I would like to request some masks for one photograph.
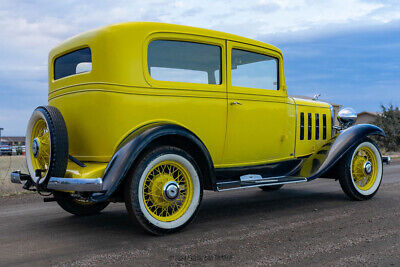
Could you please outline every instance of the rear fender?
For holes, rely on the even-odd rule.
[[[96,193],[92,195],[91,200],[97,202],[104,201],[108,199],[116,190],[130,170],[135,161],[149,144],[153,141],[163,136],[172,135],[188,139],[198,147],[203,154],[207,163],[205,176],[211,179],[212,185],[215,185],[215,179],[214,166],[210,155],[204,144],[202,142],[195,134],[180,126],[171,124],[154,123],[142,127],[136,130],[124,139],[117,149],[117,152],[114,154],[107,167],[103,179],[103,193]]]

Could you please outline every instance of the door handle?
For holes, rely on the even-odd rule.
[[[234,105],[243,105],[239,102],[236,101],[232,102],[229,104]]]

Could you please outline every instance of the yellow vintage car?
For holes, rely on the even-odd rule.
[[[220,191],[256,187],[265,191],[276,190],[286,184],[310,181],[320,177],[338,179],[343,190],[350,199],[363,200],[371,198],[377,191],[382,179],[382,158],[378,147],[368,136],[385,134],[380,128],[372,125],[354,125],[356,114],[351,108],[340,110],[338,117],[341,125],[334,126],[333,108],[330,104],[318,101],[289,97],[285,83],[283,53],[277,48],[265,43],[217,31],[162,23],[137,22],[116,24],[93,30],[73,37],[56,46],[49,54],[48,70],[49,82],[48,105],[36,108],[28,123],[26,138],[26,155],[29,174],[13,171],[10,179],[15,183],[24,183],[23,188],[47,195],[46,201],[56,201],[65,211],[78,215],[88,215],[100,212],[111,202],[124,202],[131,217],[153,234],[165,234],[180,230],[192,221],[199,209],[204,190]]]

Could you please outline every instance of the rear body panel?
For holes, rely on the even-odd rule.
[[[173,90],[142,88],[122,86],[92,84],[81,86],[74,92],[50,100],[49,104],[58,108],[63,115],[67,126],[69,136],[70,154],[82,161],[91,161],[108,162],[115,152],[117,147],[128,134],[141,126],[156,122],[164,122],[179,125],[191,130],[205,143],[216,163],[221,161],[223,146],[221,142],[225,137],[226,113],[226,99],[224,94],[198,91]]]

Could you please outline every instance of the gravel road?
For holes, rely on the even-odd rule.
[[[206,192],[199,215],[195,221],[182,232],[164,237],[154,237],[143,232],[139,226],[129,220],[123,204],[112,204],[100,215],[79,218],[68,214],[59,208],[56,203],[44,203],[35,195],[23,195],[5,198],[0,198],[0,266],[18,265],[35,266],[53,265],[60,266],[89,265],[101,266],[106,265],[131,265],[135,264],[156,265],[233,265],[278,265],[283,264],[303,266],[308,265],[322,266],[353,265],[400,265],[400,163],[385,167],[384,180],[378,193],[372,200],[361,202],[350,201],[343,194],[338,183],[332,180],[320,179],[310,183],[284,186],[279,192],[264,192],[258,189],[251,189],[219,193]]]

